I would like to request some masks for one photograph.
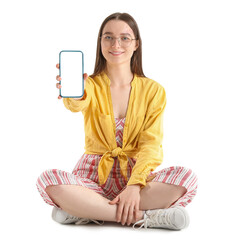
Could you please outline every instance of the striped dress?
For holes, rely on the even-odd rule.
[[[118,157],[114,157],[114,164],[107,180],[103,185],[99,186],[98,181],[98,165],[102,155],[90,154],[83,154],[79,160],[71,173],[56,169],[49,169],[43,172],[38,178],[36,184],[38,191],[45,202],[60,209],[60,207],[55,204],[48,195],[45,190],[47,186],[63,184],[72,184],[85,187],[93,190],[107,199],[112,200],[126,188],[127,182],[123,176],[121,175]],[[147,181],[151,181],[172,184],[182,186],[187,189],[186,193],[169,207],[181,206],[185,207],[189,203],[190,203],[196,194],[197,188],[197,178],[192,170],[184,167],[175,166],[173,167],[169,167],[157,172],[151,172],[148,177]],[[125,118],[119,119],[115,117],[116,129],[116,141],[118,147],[122,147],[123,130],[124,128]],[[133,166],[135,165],[136,159],[128,157],[128,174],[127,172],[128,179],[130,178]]]

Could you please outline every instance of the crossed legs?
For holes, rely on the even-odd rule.
[[[57,185],[53,186],[49,186],[46,188],[46,192],[56,205],[62,208],[66,212],[74,216],[91,219],[116,222],[117,205],[109,205],[109,200],[92,190],[81,186],[71,185]],[[184,187],[176,185],[164,183],[156,182],[149,182],[140,192],[140,208],[141,217],[138,219],[134,219],[132,223],[134,223],[139,220],[143,218],[143,210],[167,208],[178,199],[187,191]]]

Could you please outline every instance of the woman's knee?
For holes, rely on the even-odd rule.
[[[61,194],[62,194],[64,188],[63,185],[50,185],[46,187],[45,190],[48,195],[54,197],[52,196],[57,196]]]
[[[50,191],[56,189],[57,189],[57,187],[52,189],[53,186],[57,186],[58,183],[59,185],[57,178],[56,179],[57,171],[56,169],[48,169],[44,171],[39,175],[39,177],[37,179],[36,185],[43,189],[43,190],[45,189],[46,191],[47,187]]]
[[[184,179],[188,179],[188,181],[185,181],[187,182],[183,184],[183,187],[188,188],[192,188],[197,189],[198,185],[198,179],[196,174],[192,169],[185,167],[179,167],[181,166],[177,167],[177,168],[181,169],[180,174],[181,175],[185,175]]]

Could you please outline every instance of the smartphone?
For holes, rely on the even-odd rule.
[[[84,72],[84,55],[82,51],[78,50],[62,50],[59,54],[59,76],[61,77],[61,81],[59,83],[61,84],[61,88],[59,90],[59,95],[63,98],[81,98],[84,94],[84,80],[83,76]]]

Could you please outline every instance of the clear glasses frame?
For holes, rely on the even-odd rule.
[[[120,46],[123,47],[129,47],[131,44],[133,40],[137,40],[138,39],[134,39],[129,35],[123,35],[119,37],[114,37],[110,34],[104,33],[106,34],[104,34],[100,37],[101,41],[102,39],[105,45],[106,43],[106,46],[113,46],[115,43],[116,39],[117,39]]]

